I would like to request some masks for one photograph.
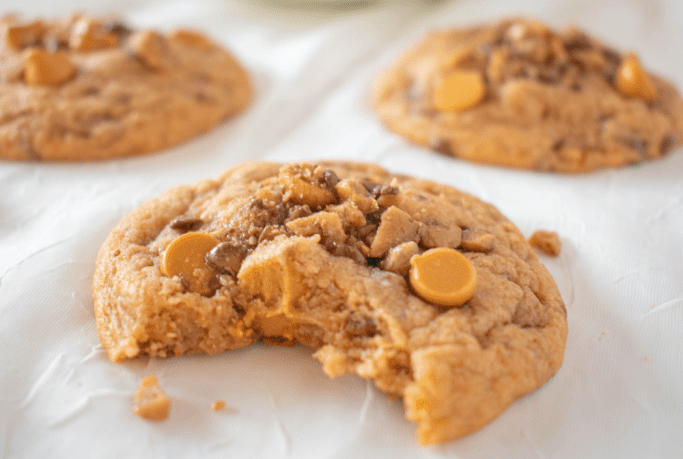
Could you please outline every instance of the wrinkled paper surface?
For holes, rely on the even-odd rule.
[[[494,20],[509,14],[533,15],[557,28],[571,21],[618,49],[638,52],[644,65],[683,87],[683,4],[675,0],[626,1],[592,0],[507,2],[503,0],[387,1],[352,7],[304,5],[302,9],[278,8],[275,1],[202,0],[142,1],[38,1],[19,6],[4,0],[1,10],[53,17],[77,10],[121,16],[136,27],[189,27],[202,30],[233,51],[252,74],[258,94],[247,113],[192,141],[161,153],[124,160],[80,164],[0,163],[0,458],[86,457],[109,458],[187,457],[282,458],[668,458],[683,457],[683,151],[679,150],[659,162],[577,176],[560,176],[482,166],[443,157],[407,143],[383,128],[368,108],[369,89],[376,74],[431,28]],[[563,245],[559,258],[541,257],[557,283],[568,308],[569,332],[564,365],[546,386],[521,399],[482,430],[461,440],[420,448],[400,402],[390,400],[357,376],[328,379],[307,348],[252,347],[219,355],[111,363],[97,340],[90,287],[97,251],[113,226],[139,204],[172,186],[215,176],[224,168],[246,160],[343,158],[373,161],[397,173],[406,173],[451,184],[496,205],[528,237],[536,228],[558,231]],[[173,401],[170,419],[162,423],[147,422],[131,414],[132,396],[142,377],[154,373]],[[210,410],[213,400],[225,400],[229,409],[217,413]]]

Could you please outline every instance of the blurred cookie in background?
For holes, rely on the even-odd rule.
[[[231,54],[200,33],[188,30],[174,30],[165,34],[151,30],[133,30],[123,23],[81,15],[75,15],[62,21],[22,21],[10,15],[0,20],[0,109],[3,114],[0,124],[0,159],[16,160],[76,161],[107,159],[148,153],[179,144],[215,127],[218,123],[244,110],[253,98],[249,75]]]
[[[616,167],[662,157],[680,144],[683,137],[683,103],[675,88],[665,80],[645,70],[636,55],[617,51],[597,41],[573,26],[557,33],[534,19],[513,18],[487,25],[463,29],[432,32],[381,75],[375,85],[372,102],[374,109],[387,127],[412,141],[451,156],[471,161],[507,167],[568,173],[580,173],[608,167]]]

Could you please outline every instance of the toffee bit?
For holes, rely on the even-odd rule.
[[[324,182],[328,187],[333,188],[338,184],[340,180],[334,171],[327,169],[323,174],[323,178]]]
[[[398,187],[389,185],[385,185],[380,188],[380,196],[389,195],[396,195],[400,192],[399,191]]]
[[[589,42],[585,37],[575,37],[570,40],[564,43],[565,50],[570,53],[574,51],[584,51],[592,49],[592,47]]]
[[[189,281],[184,277],[181,275],[179,275],[180,282],[185,291],[187,291],[190,289],[191,285]]]
[[[452,148],[448,141],[444,139],[440,138],[433,138],[430,143],[430,147],[434,150],[440,153],[448,155],[453,155]]]
[[[289,209],[288,213],[287,220],[294,220],[312,215],[313,213],[308,205],[303,205],[301,206],[295,206]]]
[[[219,244],[215,247],[207,254],[206,259],[207,263],[213,268],[232,276],[236,276],[241,266],[242,262],[246,257],[248,250],[245,245],[236,241],[227,241]]]
[[[604,48],[602,51],[603,55],[607,61],[608,61],[617,67],[621,64],[621,57],[619,53],[613,50],[608,48]]]
[[[376,335],[378,330],[374,318],[363,316],[358,313],[354,312],[349,315],[345,328],[346,333],[353,337],[358,337],[363,336],[372,337]]]
[[[360,251],[355,244],[338,243],[338,242],[331,241],[325,243],[325,247],[329,253],[335,256],[339,256],[349,258],[353,261],[363,266],[367,265],[367,261],[364,255]]]
[[[282,225],[288,217],[289,211],[286,206],[285,206],[281,204],[277,204],[275,207],[275,211],[277,216],[277,223],[278,225]]]
[[[646,156],[648,149],[648,142],[644,138],[637,136],[630,136],[632,137],[627,137],[620,140],[623,144],[629,148],[638,152],[642,156]]]
[[[678,136],[674,133],[670,133],[664,137],[660,146],[660,153],[665,154],[675,147],[678,142]]]
[[[560,80],[562,71],[561,68],[556,67],[552,67],[538,73],[537,78],[540,82],[547,84],[552,84],[557,82]]]
[[[132,30],[124,25],[123,23],[117,21],[113,21],[102,25],[102,31],[106,33],[112,33],[116,35],[121,39],[125,38],[132,33]]]
[[[378,195],[380,187],[380,184],[369,181],[363,181],[362,184],[370,196]]]
[[[259,209],[261,210],[266,209],[263,199],[255,197],[252,197],[249,203],[250,207],[254,209]]]
[[[172,229],[182,232],[197,231],[203,224],[203,220],[196,218],[178,217],[172,221],[169,225]]]
[[[357,235],[359,239],[363,240],[377,229],[378,225],[374,223],[370,223],[365,225],[358,229]]]
[[[217,289],[221,287],[221,284],[219,280],[216,276],[213,276],[209,281],[208,285],[209,289],[215,292]]]
[[[258,239],[258,243],[260,244],[264,241],[272,240],[277,236],[284,233],[277,226],[271,225],[267,225],[263,230],[260,235]]]
[[[366,215],[366,219],[369,225],[370,224],[378,224],[381,220],[382,215],[385,210],[386,209],[380,209],[376,211]]]

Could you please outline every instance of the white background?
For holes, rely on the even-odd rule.
[[[276,1],[67,1],[0,2],[0,10],[52,17],[79,10],[91,13],[115,13],[137,27],[192,27],[203,31],[233,51],[254,76],[256,101],[244,115],[193,141],[157,154],[126,160],[78,164],[0,163],[0,458],[146,457],[259,458],[681,458],[683,449],[683,150],[653,163],[577,176],[560,176],[482,166],[446,158],[411,145],[384,129],[367,107],[373,77],[430,28],[494,20],[510,14],[533,15],[559,29],[570,21],[617,48],[638,52],[644,65],[683,87],[683,3],[676,0],[567,0],[514,2],[505,0],[387,1],[346,8],[309,5],[303,8],[278,7]],[[568,309],[569,333],[564,365],[545,387],[517,401],[494,422],[469,437],[437,446],[420,447],[399,401],[390,401],[364,381],[352,375],[328,380],[308,349],[257,346],[221,355],[111,363],[98,342],[92,309],[91,284],[97,250],[115,223],[145,200],[170,187],[217,175],[222,169],[245,160],[339,158],[374,161],[395,172],[408,173],[454,185],[496,205],[527,236],[539,228],[558,231],[564,244],[559,259],[541,258],[557,282]],[[131,414],[132,395],[141,378],[154,373],[173,401],[170,419],[157,425]],[[210,403],[223,398],[231,409],[212,413]]]

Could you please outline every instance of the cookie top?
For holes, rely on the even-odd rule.
[[[119,362],[143,354],[161,358],[188,353],[215,353],[244,347],[257,341],[286,345],[297,343],[313,348],[329,377],[350,373],[372,380],[380,390],[403,399],[407,417],[418,423],[418,439],[424,444],[460,437],[485,425],[519,397],[544,384],[561,366],[567,333],[566,310],[555,283],[518,230],[492,206],[458,190],[429,181],[394,175],[374,165],[338,162],[316,164],[245,163],[229,169],[217,179],[174,188],[143,204],[114,227],[98,254],[93,284],[93,299],[99,337],[111,360]],[[442,300],[453,292],[460,296],[455,302]],[[445,260],[434,254],[445,252]]]
[[[572,26],[558,34],[536,20],[516,18],[473,28],[432,32],[377,79],[373,95],[373,107],[387,127],[412,141],[446,154],[471,161],[515,168],[571,173],[585,172],[600,168],[621,166],[661,157],[680,144],[683,137],[683,102],[674,88],[664,80],[645,71],[635,55],[618,53]]]
[[[119,22],[102,20],[87,16],[76,15],[63,21],[44,21],[22,22],[12,16],[0,19],[0,112],[0,159],[62,161],[106,159],[146,153],[176,145],[212,128],[221,121],[242,111],[251,100],[252,92],[249,76],[230,54],[199,33],[186,30],[176,30],[163,34],[150,30],[134,30]]]

